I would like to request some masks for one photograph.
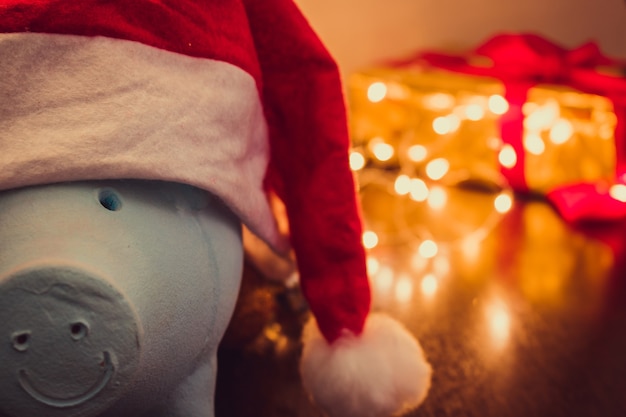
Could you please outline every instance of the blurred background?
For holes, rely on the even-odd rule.
[[[339,64],[345,83],[352,140],[350,163],[358,183],[364,222],[363,243],[367,249],[374,308],[396,317],[419,339],[434,370],[432,387],[423,405],[406,417],[626,417],[626,246],[626,65],[618,60],[626,60],[626,4],[620,0],[529,0],[516,2],[492,0],[296,0]],[[220,351],[216,404],[217,417],[321,417],[302,389],[298,369],[299,335],[309,312],[296,283],[284,285],[266,280],[267,273],[247,264],[239,304]],[[493,54],[485,63],[474,49],[490,40]],[[590,40],[599,46],[570,52]],[[426,50],[439,55],[427,61],[421,53]],[[491,76],[471,75],[477,69]]]
[[[504,31],[527,32],[537,32],[569,47],[573,47],[591,39],[598,41],[605,52],[610,55],[626,57],[626,6],[622,0],[527,0],[523,1],[469,0],[461,1],[447,0],[295,0],[338,62],[345,75],[390,58],[401,58],[423,48],[458,49],[472,48],[496,33]]]

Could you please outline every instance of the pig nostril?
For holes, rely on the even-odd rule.
[[[76,340],[80,340],[88,335],[88,329],[87,325],[81,322],[75,322],[77,323],[72,323],[70,326],[70,332],[72,339]]]
[[[23,332],[15,333],[12,338],[12,345],[14,349],[20,352],[24,352],[28,349],[30,342],[30,332]]]
[[[105,189],[100,191],[98,197],[101,205],[108,210],[112,211],[116,211],[120,210],[122,206],[122,202],[120,198],[115,191],[109,189]]]

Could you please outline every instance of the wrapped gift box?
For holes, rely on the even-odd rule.
[[[603,56],[592,42],[570,51],[535,35],[498,35],[465,56],[424,52],[406,61],[353,74],[348,81],[348,94],[351,113],[351,126],[355,151],[352,162],[355,169],[365,165],[393,172],[398,175],[453,184],[468,182],[548,195],[568,219],[595,217],[593,206],[609,198],[619,204],[607,217],[612,218],[625,215],[626,187],[621,189],[624,135],[622,117],[626,96],[626,81],[621,75],[621,64]]]

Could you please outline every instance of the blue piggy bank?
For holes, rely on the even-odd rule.
[[[0,193],[0,349],[0,416],[15,417],[133,417],[213,417],[213,395],[216,372],[216,350],[234,309],[241,277],[243,252],[239,219],[214,196],[186,185],[153,181],[128,180],[64,183],[16,189]]]

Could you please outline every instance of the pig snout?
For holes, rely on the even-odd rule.
[[[135,313],[127,299],[107,281],[96,273],[66,266],[41,265],[10,272],[0,280],[0,336],[6,341],[0,345],[0,410],[16,417],[44,416],[95,416],[116,401],[132,381],[138,367],[141,350],[142,329]]]

